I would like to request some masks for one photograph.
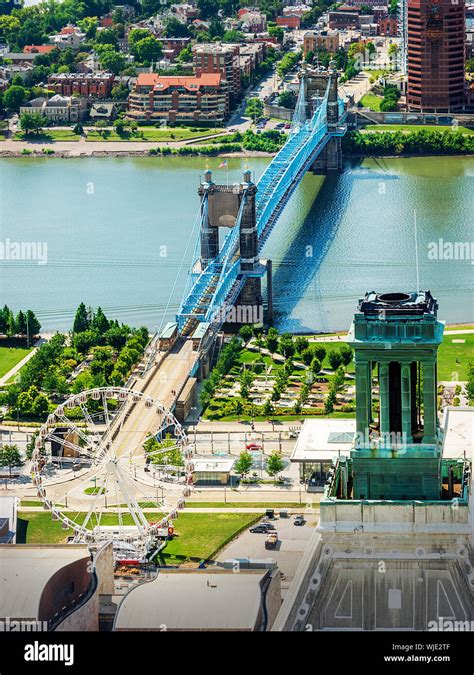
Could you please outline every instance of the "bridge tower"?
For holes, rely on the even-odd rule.
[[[200,238],[200,266],[203,271],[216,259],[219,253],[219,228],[231,229],[238,226],[238,216],[242,206],[240,225],[238,253],[240,257],[240,268],[245,277],[245,283],[235,303],[234,307],[230,308],[226,322],[226,328],[232,330],[232,324],[263,323],[264,319],[262,288],[262,278],[267,274],[268,280],[267,286],[268,306],[266,321],[272,322],[272,287],[271,280],[272,266],[271,261],[259,261],[259,247],[256,218],[256,201],[257,187],[251,178],[251,170],[245,170],[241,183],[233,185],[224,185],[213,183],[212,172],[208,169],[204,175],[204,180],[197,189],[201,199],[202,216]]]
[[[305,72],[306,80],[306,93],[309,109],[309,117],[313,114],[314,110],[320,99],[324,95],[329,81],[328,108],[327,118],[329,131],[337,129],[339,121],[338,86],[338,74],[336,70],[331,68],[326,71],[322,71],[310,68],[307,68]],[[342,160],[341,137],[335,137],[330,140],[323,149],[315,161],[312,167],[313,172],[318,174],[337,173],[342,170]]]

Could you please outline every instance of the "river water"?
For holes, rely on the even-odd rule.
[[[199,158],[109,158],[78,159],[32,158],[0,159],[0,242],[39,242],[47,245],[47,264],[31,260],[0,260],[0,302],[15,309],[31,307],[38,314],[44,330],[68,329],[78,303],[103,307],[107,314],[128,323],[155,329],[173,316],[179,305],[194,247],[199,199],[196,191],[206,160]],[[348,328],[358,298],[368,291],[411,290],[416,288],[415,219],[416,214],[420,288],[430,288],[440,303],[440,317],[451,323],[473,321],[473,266],[470,260],[445,259],[431,259],[437,242],[471,242],[474,219],[474,158],[434,157],[366,160],[346,164],[342,175],[324,178],[307,173],[275,228],[261,256],[274,261],[274,294],[278,328],[297,332],[307,330],[328,331]],[[230,171],[217,170],[219,158],[207,160],[217,182],[238,181],[247,161],[236,158],[228,160]],[[268,159],[256,158],[248,162],[257,180]]]

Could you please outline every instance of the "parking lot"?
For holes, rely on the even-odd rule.
[[[294,526],[294,513],[288,518],[275,518],[274,525],[279,537],[279,541],[275,549],[265,549],[265,543],[266,535],[261,533],[250,533],[248,529],[219,553],[218,560],[222,561],[231,558],[251,558],[255,559],[272,558],[277,562],[279,568],[283,575],[281,580],[282,588],[283,599],[294,576],[319,517],[318,514],[305,515],[306,523],[302,526]]]

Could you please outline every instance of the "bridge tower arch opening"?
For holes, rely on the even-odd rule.
[[[325,93],[329,83],[327,110],[327,124],[329,132],[335,132],[340,122],[339,115],[338,74],[335,68],[323,71],[307,67],[304,72],[307,99],[309,110],[309,117],[312,115]],[[311,168],[314,173],[318,174],[339,173],[342,169],[342,156],[341,137],[337,136],[330,139],[318,156]]]

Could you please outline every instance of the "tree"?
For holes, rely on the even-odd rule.
[[[253,377],[252,373],[248,370],[244,370],[241,375],[239,379],[240,385],[240,394],[243,399],[247,400],[249,396],[249,389],[253,382]]]
[[[49,399],[45,394],[40,392],[33,400],[31,408],[31,412],[34,417],[44,418],[47,414],[49,410]]]
[[[172,16],[166,19],[165,22],[164,35],[169,38],[178,37],[189,37],[190,33],[186,25],[178,20],[176,17]]]
[[[162,43],[153,36],[143,38],[136,43],[133,48],[133,54],[137,57],[140,62],[149,63],[160,58],[163,52]]]
[[[16,318],[15,323],[15,330],[17,334],[21,335],[25,335],[27,331],[26,317],[24,313],[20,310]]]
[[[27,113],[25,112],[20,115],[20,124],[23,131],[27,134],[33,131],[37,134],[41,132],[46,120],[43,115],[37,112]]]
[[[116,75],[120,74],[126,65],[126,59],[125,55],[112,49],[103,50],[100,56],[100,64],[103,69],[107,71],[111,72]]]
[[[245,345],[248,343],[252,336],[252,328],[250,325],[246,324],[246,325],[241,326],[239,330],[239,335],[243,340]]]
[[[336,401],[336,397],[334,391],[330,390],[327,395],[326,400],[325,398],[324,410],[325,414],[329,414],[333,412],[334,410],[334,405]]]
[[[73,326],[73,333],[80,333],[87,330],[89,327],[89,318],[87,310],[85,304],[81,302],[76,312],[74,321]]]
[[[286,90],[281,93],[278,98],[278,104],[283,107],[290,109],[294,109],[296,104],[297,97],[295,92],[291,90]]]
[[[90,17],[88,16],[80,21],[78,21],[78,25],[83,32],[84,32],[87,39],[93,39],[96,35],[99,21],[97,17]]]
[[[278,346],[278,333],[276,329],[270,328],[268,331],[265,342],[267,348],[271,354],[274,354]]]
[[[262,411],[263,415],[268,416],[272,415],[274,411],[274,408],[270,400],[266,400],[262,407]]]
[[[287,358],[293,356],[295,352],[295,346],[292,339],[291,335],[283,335],[279,341],[279,350],[281,354]]]
[[[15,111],[19,110],[20,106],[24,103],[27,97],[27,91],[25,87],[18,85],[12,85],[4,92],[3,97],[3,105],[7,110],[11,111]]]
[[[279,451],[275,451],[270,454],[268,459],[266,468],[267,472],[271,477],[275,476],[279,473],[285,468],[285,464],[282,457],[282,453]]]
[[[269,24],[268,28],[268,32],[270,37],[275,37],[280,44],[283,40],[284,34],[284,29],[280,26],[272,25],[271,27]]]
[[[39,321],[32,310],[27,310],[26,315],[26,331],[30,338],[39,334],[41,327],[41,325]]]
[[[337,370],[341,365],[343,361],[342,357],[340,352],[335,350],[330,350],[328,353],[328,358],[330,365],[333,370]]]
[[[129,46],[131,52],[134,53],[133,50],[138,42],[143,39],[151,36],[150,30],[143,28],[134,28],[129,32],[128,39]]]
[[[252,118],[254,123],[260,118],[262,117],[263,111],[263,102],[259,98],[255,97],[256,98],[251,98],[247,100],[246,109],[246,115]]]
[[[314,356],[314,351],[310,348],[306,348],[308,349],[305,349],[301,352],[300,353],[302,360],[305,365],[309,366]]]
[[[91,324],[91,328],[96,331],[100,334],[106,333],[109,328],[109,322],[104,313],[101,307],[99,306],[92,320]]]
[[[295,343],[296,351],[301,355],[302,352],[308,348],[309,344],[308,339],[302,336],[297,336],[295,340]]]
[[[9,471],[9,475],[11,479],[12,473],[12,467],[22,466],[24,463],[21,456],[18,446],[13,444],[14,445],[5,445],[0,448],[0,467],[8,467]]]
[[[315,375],[317,375],[321,370],[321,364],[319,360],[315,357],[314,357],[311,362],[310,367],[310,371]]]
[[[253,463],[253,459],[251,455],[248,451],[242,451],[238,459],[234,465],[234,471],[238,474],[243,478],[248,474],[252,467]]]
[[[116,33],[113,29],[109,29],[105,29],[98,32],[95,38],[95,43],[99,45],[113,45],[114,47],[118,47],[118,41]]]
[[[86,330],[74,334],[74,346],[80,354],[84,355],[89,352],[92,346],[96,345],[96,333],[90,330]]]
[[[353,351],[350,347],[349,345],[342,345],[340,349],[340,352],[342,360],[342,364],[347,367],[352,360],[353,356]]]
[[[325,358],[326,354],[326,348],[323,346],[316,343],[316,344],[313,345],[312,350],[314,355],[321,363],[322,364]]]

